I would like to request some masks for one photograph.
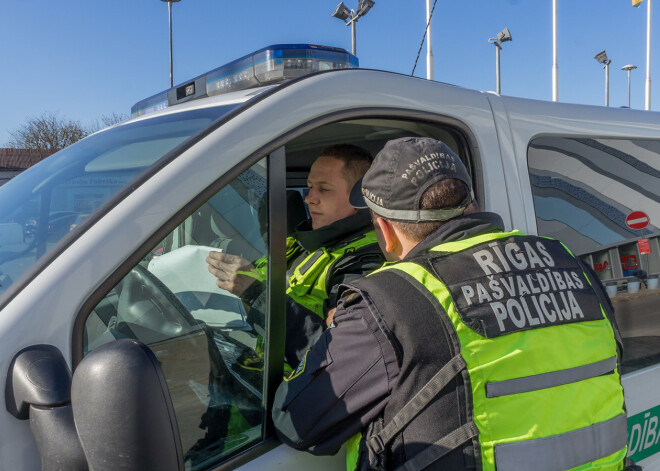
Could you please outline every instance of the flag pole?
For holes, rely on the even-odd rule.
[[[645,99],[645,109],[650,111],[651,107],[651,28],[652,6],[652,0],[647,0],[647,45],[646,68],[646,76]]]

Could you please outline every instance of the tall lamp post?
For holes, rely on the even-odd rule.
[[[608,58],[605,50],[604,50],[593,56],[599,63],[603,64],[604,68],[606,72],[605,77],[605,106],[609,106],[609,66],[611,62]]]
[[[359,0],[358,6],[357,10],[353,10],[346,7],[343,1],[338,4],[332,16],[341,20],[348,26],[350,25],[352,30],[352,54],[356,56],[356,23],[360,17],[364,16],[374,6],[375,2],[372,0]]]
[[[169,23],[169,45],[170,67],[170,88],[173,87],[173,64],[172,41],[172,3],[180,1],[181,0],[161,0],[168,3]]]
[[[628,86],[628,108],[632,107],[631,106],[631,71],[637,68],[637,66],[630,64],[622,67],[621,70],[626,70],[627,72]]]
[[[488,39],[489,43],[496,45],[496,91],[499,95],[501,91],[500,70],[500,56],[501,44],[507,41],[511,41],[512,37],[508,28],[506,28],[498,34],[497,37]]]

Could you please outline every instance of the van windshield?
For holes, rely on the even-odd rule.
[[[167,153],[229,111],[237,105],[226,105],[165,115],[121,125],[93,135],[72,145],[31,167],[0,188],[0,294],[50,250],[65,236],[99,208],[105,202]]]

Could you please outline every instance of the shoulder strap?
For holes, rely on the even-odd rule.
[[[432,445],[428,447],[414,457],[395,469],[395,471],[416,471],[425,469],[435,462],[467,441],[478,435],[478,430],[474,422],[468,422],[437,441]]]
[[[290,286],[300,285],[300,291],[296,293],[301,295],[311,289],[314,284],[321,282],[320,291],[325,291],[325,282],[331,266],[346,253],[351,253],[377,242],[375,231],[371,231],[346,241],[338,246],[331,248],[322,247],[308,255],[295,269],[293,274],[289,279]]]
[[[462,356],[458,354],[447,363],[423,387],[395,416],[378,434],[375,434],[367,439],[367,444],[373,453],[378,454],[382,453],[385,449],[386,445],[410,423],[438,394],[447,385],[467,366]],[[454,448],[463,443],[464,440],[455,444]]]
[[[349,240],[342,244],[332,249],[331,253],[333,258],[325,268],[318,281],[320,282],[323,290],[327,291],[328,282],[333,274],[335,270],[336,265],[342,260],[344,255],[349,254],[353,256],[358,256],[362,253],[371,251],[373,246],[378,243],[374,229]]]

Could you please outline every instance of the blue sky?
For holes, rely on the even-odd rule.
[[[69,0],[58,2],[42,0],[4,0],[0,1],[0,148],[6,144],[10,133],[30,118],[48,112],[86,124],[111,113],[129,113],[133,103],[169,87],[169,42],[167,4],[158,0]],[[508,26],[514,41],[504,44],[501,57],[502,94],[547,100],[552,100],[552,0],[438,0],[433,21],[434,80],[480,90],[495,90],[495,48],[487,40]],[[351,48],[350,28],[330,16],[339,0],[241,0],[183,0],[173,5],[174,53],[174,83],[179,83],[264,46],[281,43],[310,43]],[[621,66],[631,63],[640,67],[632,73],[632,107],[643,109],[646,48],[646,1],[638,8],[631,7],[631,0],[558,0],[559,22],[559,101],[599,105],[604,104],[604,70],[592,57],[605,48],[610,59],[610,106],[627,105],[627,77]],[[361,66],[411,74],[425,26],[425,0],[377,0],[373,9],[357,24],[357,52]],[[652,109],[660,111],[660,13],[656,6],[653,22],[653,82]],[[424,47],[415,75],[426,76]],[[357,7],[357,0],[344,1],[350,9]]]

